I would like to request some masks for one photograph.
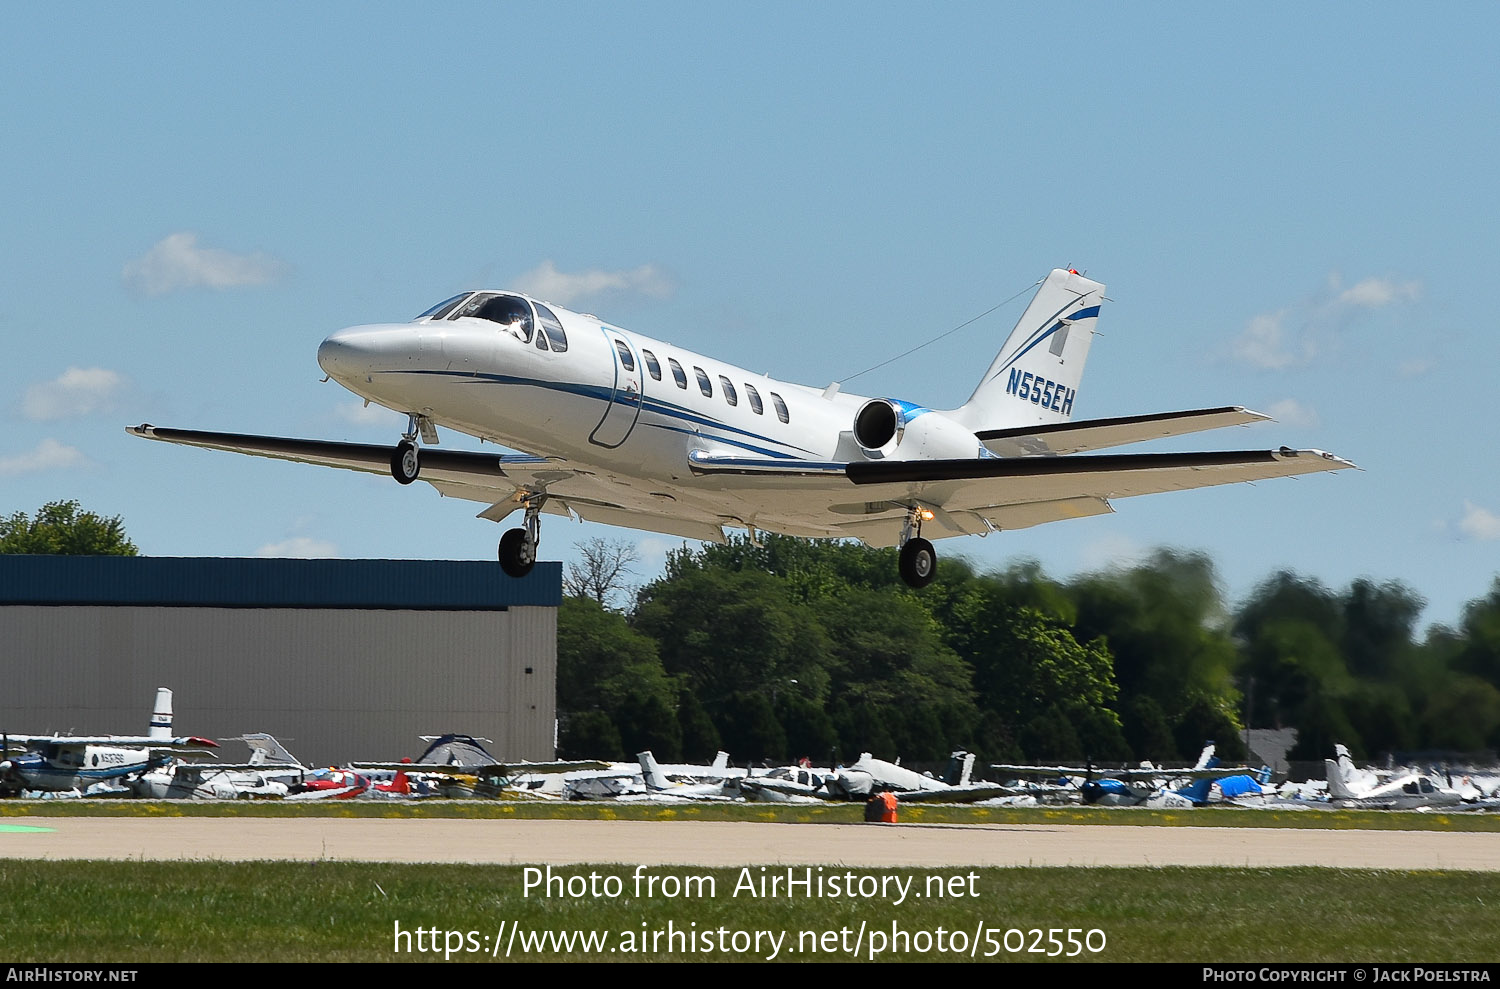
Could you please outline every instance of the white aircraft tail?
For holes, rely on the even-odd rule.
[[[1356,795],[1349,787],[1348,782],[1354,771],[1353,763],[1347,748],[1339,743],[1336,747],[1337,761],[1325,759],[1325,769],[1327,777],[1329,797],[1336,799],[1355,799]]]
[[[1105,286],[1070,270],[1055,269],[1047,276],[969,400],[950,415],[972,431],[1069,421],[1097,322]]]
[[[225,739],[225,741],[234,740],[244,741],[251,748],[251,755],[247,764],[256,765],[280,764],[298,766],[303,765],[272,736],[266,733],[248,733],[233,739]]]
[[[667,790],[671,785],[661,770],[651,750],[638,753],[637,758],[642,771],[643,781],[650,790]]]
[[[165,687],[158,687],[153,713],[149,724],[148,737],[152,739],[169,740],[172,736],[173,720],[172,691]]]

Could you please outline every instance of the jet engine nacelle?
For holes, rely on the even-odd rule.
[[[972,459],[980,455],[982,445],[974,433],[943,414],[899,400],[881,398],[867,401],[854,416],[853,437],[869,459]]]

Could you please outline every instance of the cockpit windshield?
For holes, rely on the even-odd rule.
[[[531,307],[527,300],[516,296],[491,293],[478,293],[456,308],[448,318],[453,319],[464,317],[484,319],[494,322],[524,342],[530,342],[533,333],[534,323]]]
[[[470,293],[465,292],[443,301],[427,310],[418,316],[415,320],[432,319],[440,319],[447,315],[449,311],[462,301],[468,297]]]

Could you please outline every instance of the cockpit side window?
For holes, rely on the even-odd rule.
[[[432,319],[443,319],[448,313],[471,294],[466,292],[450,298],[432,307],[418,316],[415,320]]]
[[[673,358],[668,358],[668,363],[672,372],[674,380],[679,388],[683,389],[687,389],[687,381],[685,373],[679,362]]]
[[[536,307],[541,329],[548,339],[552,351],[559,353],[567,351],[568,345],[566,334],[560,321],[554,313],[544,305],[537,303]]]

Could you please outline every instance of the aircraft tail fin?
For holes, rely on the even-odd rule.
[[[1336,799],[1351,799],[1356,796],[1349,788],[1346,781],[1344,762],[1349,759],[1347,750],[1341,745],[1336,748],[1344,751],[1338,753],[1340,757],[1337,761],[1325,759],[1325,768],[1327,777],[1329,797]]]
[[[651,751],[648,750],[637,754],[637,758],[642,771],[643,780],[648,788],[654,790],[663,790],[670,787],[670,783],[662,772]]]
[[[169,740],[172,736],[173,718],[172,691],[165,687],[158,687],[155,703],[148,731],[148,737],[152,739]]]
[[[248,733],[233,739],[243,741],[252,749],[248,764],[253,765],[282,764],[300,766],[300,761],[285,749],[277,739],[266,733]]]
[[[1047,276],[968,401],[950,415],[970,430],[1064,422],[1071,417],[1086,358],[1093,338],[1105,287],[1071,270],[1055,269]]]
[[[729,756],[727,752],[719,750],[710,768],[716,770],[724,770],[728,768],[728,762]]]

